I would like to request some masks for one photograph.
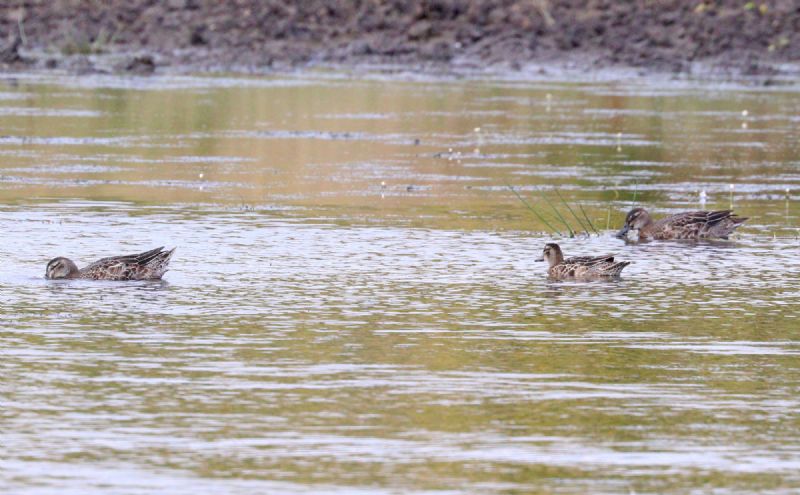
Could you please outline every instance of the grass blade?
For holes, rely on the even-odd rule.
[[[584,217],[588,223],[595,234],[599,236],[600,234],[591,221],[581,204],[578,204],[579,207]]]
[[[508,183],[505,185],[511,190],[527,209],[534,213],[537,217],[542,222],[553,232],[560,236],[562,234],[556,229],[537,211]]]
[[[561,195],[559,191],[555,189],[556,194],[561,201],[576,220],[583,230],[588,234],[588,229],[581,220],[575,213],[569,205],[564,199]]]
[[[547,198],[542,191],[538,191],[544,200],[551,208],[555,213],[557,217],[566,227],[569,232],[571,238],[576,236],[573,230],[560,213]]]

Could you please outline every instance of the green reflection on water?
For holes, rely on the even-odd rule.
[[[4,90],[20,99],[5,99],[0,124],[9,140],[1,146],[5,185],[0,194],[5,202],[40,197],[75,197],[157,203],[217,203],[301,206],[359,220],[388,217],[415,224],[546,230],[504,187],[507,182],[521,189],[541,211],[550,211],[530,188],[559,188],[567,201],[584,204],[599,227],[620,223],[620,213],[633,199],[649,205],[698,207],[700,190],[708,190],[708,207],[730,207],[729,183],[735,185],[734,207],[759,219],[774,214],[774,229],[796,228],[797,203],[779,204],[796,187],[797,126],[794,117],[799,102],[796,93],[670,88],[660,91],[614,84],[508,84],[464,82],[405,82],[297,79],[273,81],[273,85],[218,87],[211,83],[177,89],[166,80],[164,89],[84,89],[25,83]],[[68,114],[13,114],[16,108]],[[72,116],[69,111],[89,111],[88,116]]]
[[[0,92],[21,97],[0,100],[0,200],[4,230],[16,242],[31,242],[31,254],[6,243],[1,252],[17,272],[1,281],[4,320],[0,324],[6,440],[21,468],[1,481],[19,489],[38,482],[26,465],[43,461],[102,468],[104,462],[179,472],[198,478],[266,480],[403,490],[448,489],[530,493],[675,492],[712,489],[746,492],[798,488],[797,343],[797,263],[791,241],[768,241],[797,233],[797,113],[800,97],[795,93],[603,84],[372,81],[296,79],[259,87],[252,79],[222,88],[216,84],[110,89],[24,82]],[[508,181],[541,206],[536,190],[558,187],[568,202],[583,204],[598,226],[615,228],[634,199],[659,210],[697,208],[699,191],[708,190],[708,207],[729,207],[731,182],[737,211],[751,218],[740,244],[710,252],[704,265],[672,259],[694,251],[617,245],[636,264],[619,285],[548,285],[532,266],[531,232],[546,230],[504,187]],[[156,231],[186,239],[167,285],[146,289],[43,285],[17,273],[41,273],[39,243],[58,244],[48,227],[23,227],[27,210],[66,221],[64,245],[76,238],[102,252],[117,229],[97,218],[121,223],[123,240]],[[356,258],[353,241],[375,251],[373,258]],[[503,245],[469,233],[501,231]],[[289,234],[272,234],[273,221],[289,221]],[[121,213],[108,206],[106,199],[133,203]],[[323,218],[317,241],[301,242]],[[278,247],[295,241],[298,260]],[[497,264],[479,255],[501,250]],[[575,248],[598,249],[591,238]],[[389,239],[371,237],[373,224]],[[87,200],[77,208],[59,200]]]

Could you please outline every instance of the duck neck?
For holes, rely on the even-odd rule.
[[[563,253],[559,250],[555,250],[555,252],[549,257],[550,267],[551,268],[563,262],[564,258],[563,257]]]
[[[644,219],[644,223],[643,224],[640,228],[639,230],[647,230],[651,228],[652,227],[654,223],[652,219],[648,214]]]
[[[65,278],[70,279],[75,279],[80,277],[80,271],[76,264],[70,260],[68,260],[67,265],[68,269],[68,273]]]

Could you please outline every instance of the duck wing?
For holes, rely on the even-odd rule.
[[[571,257],[564,260],[562,264],[573,265],[594,265],[605,262],[613,262],[615,255],[611,254],[599,256],[583,256]]]
[[[626,266],[630,265],[630,261],[614,262],[612,256],[599,257],[578,257],[578,259],[591,260],[588,262],[572,262],[573,257],[565,261],[550,268],[549,273],[550,277],[560,279],[587,279],[609,277],[617,277]]]
[[[671,231],[676,238],[710,237],[724,237],[747,220],[747,218],[739,217],[733,214],[732,210],[716,210],[714,211],[696,211],[681,213],[659,220],[655,224],[665,231]]]
[[[162,246],[155,249],[141,253],[103,258],[80,270],[82,278],[87,278],[97,280],[139,280],[160,278],[166,270],[166,266],[174,250],[164,251]]]

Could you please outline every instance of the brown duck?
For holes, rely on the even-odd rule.
[[[618,277],[624,268],[631,263],[627,261],[619,262],[614,261],[614,255],[573,257],[564,259],[560,246],[554,243],[549,243],[544,246],[543,257],[535,261],[545,261],[549,262],[548,277],[555,279],[590,279]]]
[[[623,239],[632,230],[637,231],[637,238],[651,240],[690,239],[726,239],[738,227],[748,219],[734,215],[731,210],[703,211],[684,212],[653,221],[648,212],[642,208],[633,208],[626,217],[625,224],[616,236]]]
[[[103,258],[79,270],[73,261],[63,257],[54,258],[48,262],[45,275],[47,279],[78,279],[122,281],[131,280],[156,280],[161,278],[167,270],[168,265],[175,248],[166,252],[161,247],[138,254]]]

